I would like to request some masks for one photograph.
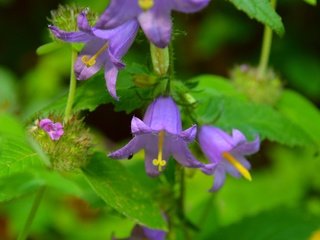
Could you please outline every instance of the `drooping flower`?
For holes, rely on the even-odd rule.
[[[64,133],[63,125],[59,122],[54,123],[53,121],[47,118],[40,120],[39,123],[38,122],[40,128],[47,132],[51,139],[55,141],[59,140]]]
[[[191,13],[196,12],[207,6],[210,0],[111,0],[109,7],[105,11],[97,23],[97,27],[106,29],[118,26],[131,19],[137,19],[142,29],[150,41],[158,47],[163,48],[167,46],[170,40],[172,30],[171,11],[173,10],[186,13]]]
[[[231,136],[220,129],[212,126],[205,125],[200,128],[198,136],[199,143],[202,150],[205,155],[209,159],[210,163],[206,165],[202,169],[203,172],[209,175],[214,175],[214,184],[211,190],[216,191],[220,189],[224,183],[226,172],[234,177],[238,178],[242,176],[251,181],[251,176],[248,170],[250,168],[250,164],[245,157],[245,156],[253,154],[259,150],[260,144],[259,137],[256,137],[254,141],[248,142],[243,134],[239,130],[233,129]]]
[[[130,157],[141,149],[144,149],[145,153],[145,160],[146,172],[151,176],[156,176],[164,169],[170,156],[173,155],[174,159],[184,166],[194,168],[203,166],[203,164],[196,160],[187,147],[187,143],[188,143],[194,140],[196,133],[196,127],[195,125],[184,131],[182,131],[182,127],[179,109],[171,97],[159,97],[151,103],[146,112],[143,121],[135,117],[133,117],[131,124],[131,130],[134,136],[130,142],[122,148],[110,154],[109,157],[117,159],[122,159]]]
[[[58,38],[67,42],[82,42],[86,44],[84,48],[80,53],[74,66],[75,73],[78,80],[86,80],[96,73],[104,66],[105,72],[105,78],[108,91],[115,99],[118,99],[116,92],[116,83],[118,72],[118,70],[124,67],[124,65],[121,60],[124,54],[127,52],[134,40],[138,29],[138,23],[134,19],[126,22],[114,28],[106,30],[101,30],[95,27],[90,26],[86,17],[87,12],[84,11],[79,14],[77,19],[79,31],[73,32],[66,32],[61,30],[55,26],[49,26],[52,33]]]
[[[136,225],[132,231],[131,235],[132,236],[127,239],[132,240],[141,240],[145,239],[152,240],[165,240],[166,234],[166,232],[161,230],[153,229],[137,225]]]

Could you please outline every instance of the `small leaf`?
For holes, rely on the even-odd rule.
[[[281,18],[275,11],[271,5],[269,0],[230,0],[238,9],[244,11],[250,18],[254,18],[260,22],[266,25],[267,25],[279,35],[282,36],[284,33],[284,27]]]
[[[151,198],[149,194],[126,170],[117,160],[107,159],[104,153],[96,153],[92,158],[88,165],[83,170],[83,172],[91,186],[104,201],[119,212],[135,220],[140,224],[145,225],[151,228],[161,229],[166,230],[166,224],[159,209]]]
[[[62,47],[64,45],[61,43],[59,43],[55,41],[53,42],[51,42],[43,45],[37,48],[36,51],[37,55],[44,55],[52,52]]]

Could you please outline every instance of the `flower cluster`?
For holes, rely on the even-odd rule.
[[[147,109],[143,119],[133,117],[131,124],[131,131],[134,137],[129,143],[117,151],[110,153],[109,157],[116,159],[127,159],[143,148],[145,155],[145,166],[147,174],[151,176],[157,176],[166,168],[170,155],[182,166],[201,169],[205,174],[214,175],[215,179],[212,191],[216,191],[224,184],[226,172],[235,177],[242,176],[251,181],[251,176],[249,172],[250,165],[245,156],[253,154],[258,151],[260,145],[258,136],[253,142],[248,142],[243,134],[238,130],[234,129],[231,136],[218,128],[206,125],[199,127],[197,136],[197,126],[194,125],[183,131],[179,110],[173,99],[169,96],[160,96],[153,101]],[[162,57],[168,60],[167,46],[171,38],[172,30],[171,11],[177,11],[187,13],[192,13],[200,10],[206,6],[210,0],[111,0],[109,6],[92,27],[87,17],[88,10],[82,11],[77,18],[77,25],[78,31],[65,31],[51,24],[49,28],[56,38],[69,42],[80,42],[85,44],[76,61],[74,67],[75,74],[78,80],[86,80],[103,68],[105,72],[106,85],[110,94],[114,99],[119,100],[116,91],[117,72],[125,66],[121,59],[126,53],[134,41],[140,26],[151,43],[151,53],[153,62],[159,63],[160,68],[155,68],[155,72],[160,76],[165,76],[167,71],[169,62],[161,61]],[[62,124],[54,123],[48,119],[42,119],[39,126],[48,133],[51,139],[57,141],[63,134]],[[209,159],[209,163],[206,164],[197,160],[188,148],[188,144],[192,142],[196,137],[205,156]]]
[[[77,23],[79,31],[75,31],[67,32],[60,29],[56,26],[49,25],[49,28],[56,37],[67,42],[80,42],[85,43],[85,47],[80,53],[74,67],[75,74],[78,80],[86,80],[98,72],[101,68],[105,68],[105,77],[107,88],[112,97],[118,100],[116,92],[116,82],[119,69],[123,69],[124,65],[121,59],[126,53],[132,44],[134,40],[140,25],[149,40],[155,45],[161,48],[166,47],[169,43],[172,31],[171,14],[172,10],[188,13],[196,12],[203,8],[208,4],[210,0],[112,0],[109,6],[97,21],[97,22],[92,28],[86,16],[88,12],[87,10],[82,11],[78,17]]]
[[[238,130],[234,129],[231,136],[220,129],[212,126],[203,125],[200,129],[198,135],[198,141],[203,152],[210,161],[208,164],[204,164],[196,159],[186,145],[195,139],[197,130],[195,125],[186,130],[182,131],[181,120],[179,110],[172,97],[160,97],[153,101],[146,111],[143,121],[133,116],[131,124],[131,131],[134,136],[132,140],[122,148],[109,154],[109,157],[116,159],[127,159],[141,149],[145,150],[145,163],[147,175],[156,176],[166,167],[168,160],[171,154],[177,162],[186,167],[199,168],[206,174],[215,176],[215,179],[212,191],[220,189],[224,182],[226,172],[237,178],[243,175],[246,179],[251,180],[251,176],[248,170],[251,167],[245,156],[253,154],[259,150],[260,142],[258,136],[253,142],[248,142],[243,134]]]

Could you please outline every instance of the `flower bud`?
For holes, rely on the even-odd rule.
[[[159,48],[154,45],[151,43],[150,42],[151,59],[152,57],[153,68],[156,74],[160,76],[161,77],[166,75],[169,67],[169,52],[168,47],[163,48]]]
[[[252,102],[268,104],[269,105],[274,105],[278,100],[282,92],[282,87],[281,80],[270,68],[266,73],[263,78],[259,78],[257,69],[245,64],[236,67],[231,71],[231,79],[233,83],[238,90],[246,95]]]
[[[91,153],[90,150],[92,146],[92,140],[88,130],[86,129],[82,120],[74,116],[62,126],[62,117],[50,116],[46,119],[36,120],[34,125],[30,127],[30,132],[33,137],[39,144],[50,159],[52,168],[56,170],[64,172],[67,171],[73,171],[82,167],[86,164]]]
[[[81,7],[74,5],[68,5],[62,6],[64,5],[59,5],[57,10],[52,10],[51,13],[51,18],[48,19],[51,23],[51,24],[57,27],[66,31],[76,31],[78,30],[77,23],[77,17],[81,12],[85,10],[83,7]],[[98,17],[96,13],[94,13],[91,11],[87,10],[87,15],[86,15],[91,26],[92,25],[96,22],[96,21]]]

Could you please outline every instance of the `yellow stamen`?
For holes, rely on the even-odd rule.
[[[162,166],[163,168],[166,164],[166,161],[162,159],[162,155],[164,139],[165,133],[164,131],[160,131],[158,137],[158,155],[156,160],[155,158],[152,162],[152,163],[154,166],[158,166],[158,171],[161,172],[162,170]]]
[[[95,66],[96,60],[108,47],[108,43],[105,43],[96,53],[96,54],[91,57],[88,55],[86,55],[82,56],[81,60],[88,68],[93,66],[94,64]]]
[[[154,0],[138,0],[138,4],[142,10],[146,11],[153,7],[154,5]]]
[[[244,177],[251,182],[252,178],[249,171],[236,159],[229,153],[227,152],[223,152],[222,155],[225,159],[229,161],[241,174]]]

